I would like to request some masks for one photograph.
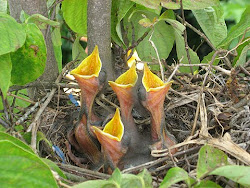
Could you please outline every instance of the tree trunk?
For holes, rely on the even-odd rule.
[[[46,0],[9,0],[9,7],[11,16],[15,18],[19,23],[20,21],[20,14],[22,10],[26,12],[26,13],[30,15],[35,14],[40,14],[46,17],[48,17],[48,12],[47,7]],[[58,66],[55,58],[50,30],[47,36],[47,30],[42,30],[43,35],[45,39],[47,50],[47,60],[45,70],[43,74],[38,80],[42,82],[53,82],[55,81],[57,77],[59,72],[58,70]],[[35,94],[34,95],[34,90],[32,93],[29,91],[30,96],[32,99]]]
[[[96,44],[97,45],[98,45],[100,56],[103,66],[103,67],[107,73],[107,79],[110,80],[114,80],[114,66],[112,62],[111,55],[111,0],[89,0],[88,3],[88,7],[87,12],[88,20],[87,25],[88,23],[88,49],[89,55],[93,50]]]

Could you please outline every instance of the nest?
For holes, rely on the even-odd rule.
[[[166,127],[175,137],[179,144],[176,145],[178,152],[171,157],[167,151],[152,151],[152,156],[156,159],[150,162],[123,170],[124,173],[137,173],[144,168],[147,168],[152,174],[155,187],[159,186],[168,169],[177,165],[187,171],[191,175],[195,173],[199,148],[206,143],[220,149],[227,153],[229,157],[234,163],[250,165],[250,159],[249,155],[250,149],[250,110],[249,77],[244,77],[239,73],[242,71],[235,69],[227,70],[222,68],[218,69],[209,68],[201,64],[200,69],[206,73],[194,76],[176,72],[176,67],[166,65],[167,70],[164,73],[165,78],[171,78],[174,82],[166,98],[165,103]],[[57,163],[62,170],[70,177],[70,183],[82,181],[88,179],[105,179],[110,176],[101,172],[94,172],[88,169],[76,167],[67,155],[66,140],[67,131],[72,128],[78,118],[79,111],[79,107],[72,103],[69,98],[69,94],[73,94],[74,98],[79,101],[79,91],[75,82],[69,79],[65,76],[72,67],[73,62],[70,62],[63,70],[62,76],[56,83],[51,85],[54,89],[48,91],[46,98],[48,103],[42,101],[40,110],[44,106],[42,113],[33,113],[34,117],[30,121],[32,122],[30,126],[25,126],[27,121],[22,123],[26,128],[34,129],[34,127],[41,131],[52,144],[59,147],[66,157],[63,159],[54,152],[45,141],[40,142],[39,152],[40,156],[48,158]],[[114,112],[119,105],[116,95],[112,92],[111,88],[107,88],[104,93],[102,93],[95,98],[94,111],[100,115],[106,115]],[[142,129],[150,123],[150,118],[142,118],[133,112],[136,124]],[[45,96],[45,92],[40,94]]]

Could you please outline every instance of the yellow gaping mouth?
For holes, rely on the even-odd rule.
[[[138,77],[137,72],[136,74],[136,70],[135,63],[133,63],[133,64],[129,70],[128,70],[117,78],[115,81],[116,82],[110,81],[109,80],[109,84],[112,85],[110,86],[115,85],[123,88],[127,88],[134,87],[135,83],[136,84]]]
[[[70,73],[74,76],[82,77],[83,78],[88,79],[94,77],[98,77],[101,69],[102,65],[99,55],[98,46],[95,46],[95,47],[93,51],[88,57],[83,60],[77,68],[73,69]]]
[[[109,138],[120,142],[123,136],[124,132],[124,126],[121,120],[119,109],[117,108],[114,116],[105,126],[103,130],[100,129],[94,126],[91,127],[94,129],[94,132],[97,136],[98,138],[98,134],[100,134],[104,135]]]
[[[172,81],[170,82],[165,83],[156,75],[151,72],[146,63],[144,66],[144,74],[142,80],[143,85],[145,88],[147,92],[153,91],[157,91],[163,88],[164,88],[170,84],[172,84]]]

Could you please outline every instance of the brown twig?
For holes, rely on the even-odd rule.
[[[36,142],[37,132],[39,124],[39,120],[41,115],[47,106],[50,102],[57,89],[55,88],[53,88],[49,94],[47,99],[46,100],[40,108],[37,113],[35,117],[33,122],[32,122],[30,126],[32,129],[31,145],[32,149],[36,152]],[[57,78],[55,82],[57,85],[61,80],[62,78],[64,73],[68,70],[71,65],[77,61],[75,60],[74,60],[70,62],[63,68],[61,73]]]
[[[139,45],[140,42],[144,40],[145,37],[149,34],[150,30],[150,29],[146,31],[139,39],[126,49],[126,53],[130,50],[134,48]]]
[[[110,178],[110,175],[102,173],[99,172],[86,169],[77,167],[75,166],[70,165],[66,164],[58,163],[57,164],[63,171],[70,172],[74,174],[79,175],[84,177],[88,177],[88,179],[91,178],[91,179],[93,178],[102,179],[106,179]]]

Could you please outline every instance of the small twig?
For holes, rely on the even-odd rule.
[[[2,124],[6,129],[10,128],[9,124],[8,124],[3,120],[0,118],[0,124]]]
[[[200,107],[201,102],[203,93],[204,92],[205,84],[207,80],[207,78],[212,68],[212,65],[215,60],[216,57],[219,52],[220,54],[220,51],[216,51],[212,57],[212,58],[208,65],[209,65],[208,69],[204,77],[204,78],[200,92],[197,104],[196,112],[194,121],[191,133],[191,136],[194,135],[194,132],[196,128],[198,118]]]
[[[64,171],[68,172],[72,172],[74,174],[79,174],[83,176],[88,177],[102,179],[106,179],[110,178],[110,175],[102,173],[99,172],[86,169],[77,167],[75,166],[70,165],[66,164],[58,163],[56,164]]]
[[[148,41],[150,42],[156,53],[158,62],[159,63],[161,75],[163,82],[165,81],[164,74],[164,72],[162,64],[160,60],[159,54],[157,49],[154,43],[151,39],[153,35],[154,31],[154,27],[153,26],[153,30],[150,36]]]
[[[187,40],[187,32],[185,27],[184,33],[185,50],[186,50],[187,57],[189,64],[191,64],[191,60],[189,52],[189,48]],[[182,15],[182,22],[184,26],[186,27],[184,12],[182,0],[180,0],[180,3]],[[191,66],[190,68],[192,75],[194,74],[193,69]]]
[[[25,101],[31,104],[36,104],[36,102],[32,101],[32,100],[21,97],[13,94],[9,92],[6,94],[9,96],[13,96],[11,97],[17,98],[21,100]]]
[[[44,82],[40,82],[38,83],[34,83],[23,86],[13,86],[9,89],[9,93],[10,92],[18,90],[25,89],[31,87],[46,88],[46,89],[49,88],[55,87],[55,88],[59,87],[64,88],[78,88],[80,87],[76,84],[72,84],[60,83],[54,83]]]
[[[185,20],[184,25],[188,27],[196,33],[205,40],[210,47],[215,51],[217,50],[215,47],[206,36],[206,35],[194,27],[186,21]],[[176,15],[178,20],[180,20],[183,24],[183,19],[178,15]]]
[[[150,30],[150,29],[146,31],[139,39],[126,49],[126,53],[130,50],[134,48],[139,45],[140,42],[144,40],[145,37],[149,34]]]
[[[53,88],[49,94],[48,97],[41,107],[38,111],[35,117],[33,122],[31,123],[30,127],[32,127],[32,131],[31,144],[32,149],[36,152],[36,142],[37,132],[39,124],[39,120],[41,115],[47,106],[50,102],[57,89],[58,88]],[[69,62],[63,69],[61,73],[56,80],[55,83],[59,83],[61,80],[63,76],[63,75],[66,71],[76,60]],[[77,60],[77,57],[76,58]]]
[[[61,36],[61,38],[69,41],[72,43],[74,43],[74,40],[70,38],[63,36]]]
[[[177,64],[174,70],[170,76],[169,77],[167,81],[168,82],[170,82],[172,78],[175,74],[178,69],[179,69],[180,65],[181,64]]]
[[[20,117],[18,121],[16,121],[16,125],[18,125],[26,120],[30,114],[34,112],[37,107],[42,103],[43,103],[48,96],[48,93],[42,100],[35,103],[34,106],[32,106],[21,118]],[[31,131],[31,129],[29,130],[28,128],[27,132]]]
[[[144,163],[144,164],[129,168],[122,171],[124,173],[129,173],[140,170],[144,168],[150,169],[149,168],[157,165],[161,163],[167,161],[165,160],[169,159],[169,156],[165,156],[167,157],[160,158],[156,160],[148,162],[149,163]],[[199,147],[194,147],[189,149],[178,152],[173,155],[173,157],[179,157],[184,155],[185,154],[191,154],[197,152],[197,149],[198,151],[200,147],[198,146]]]

